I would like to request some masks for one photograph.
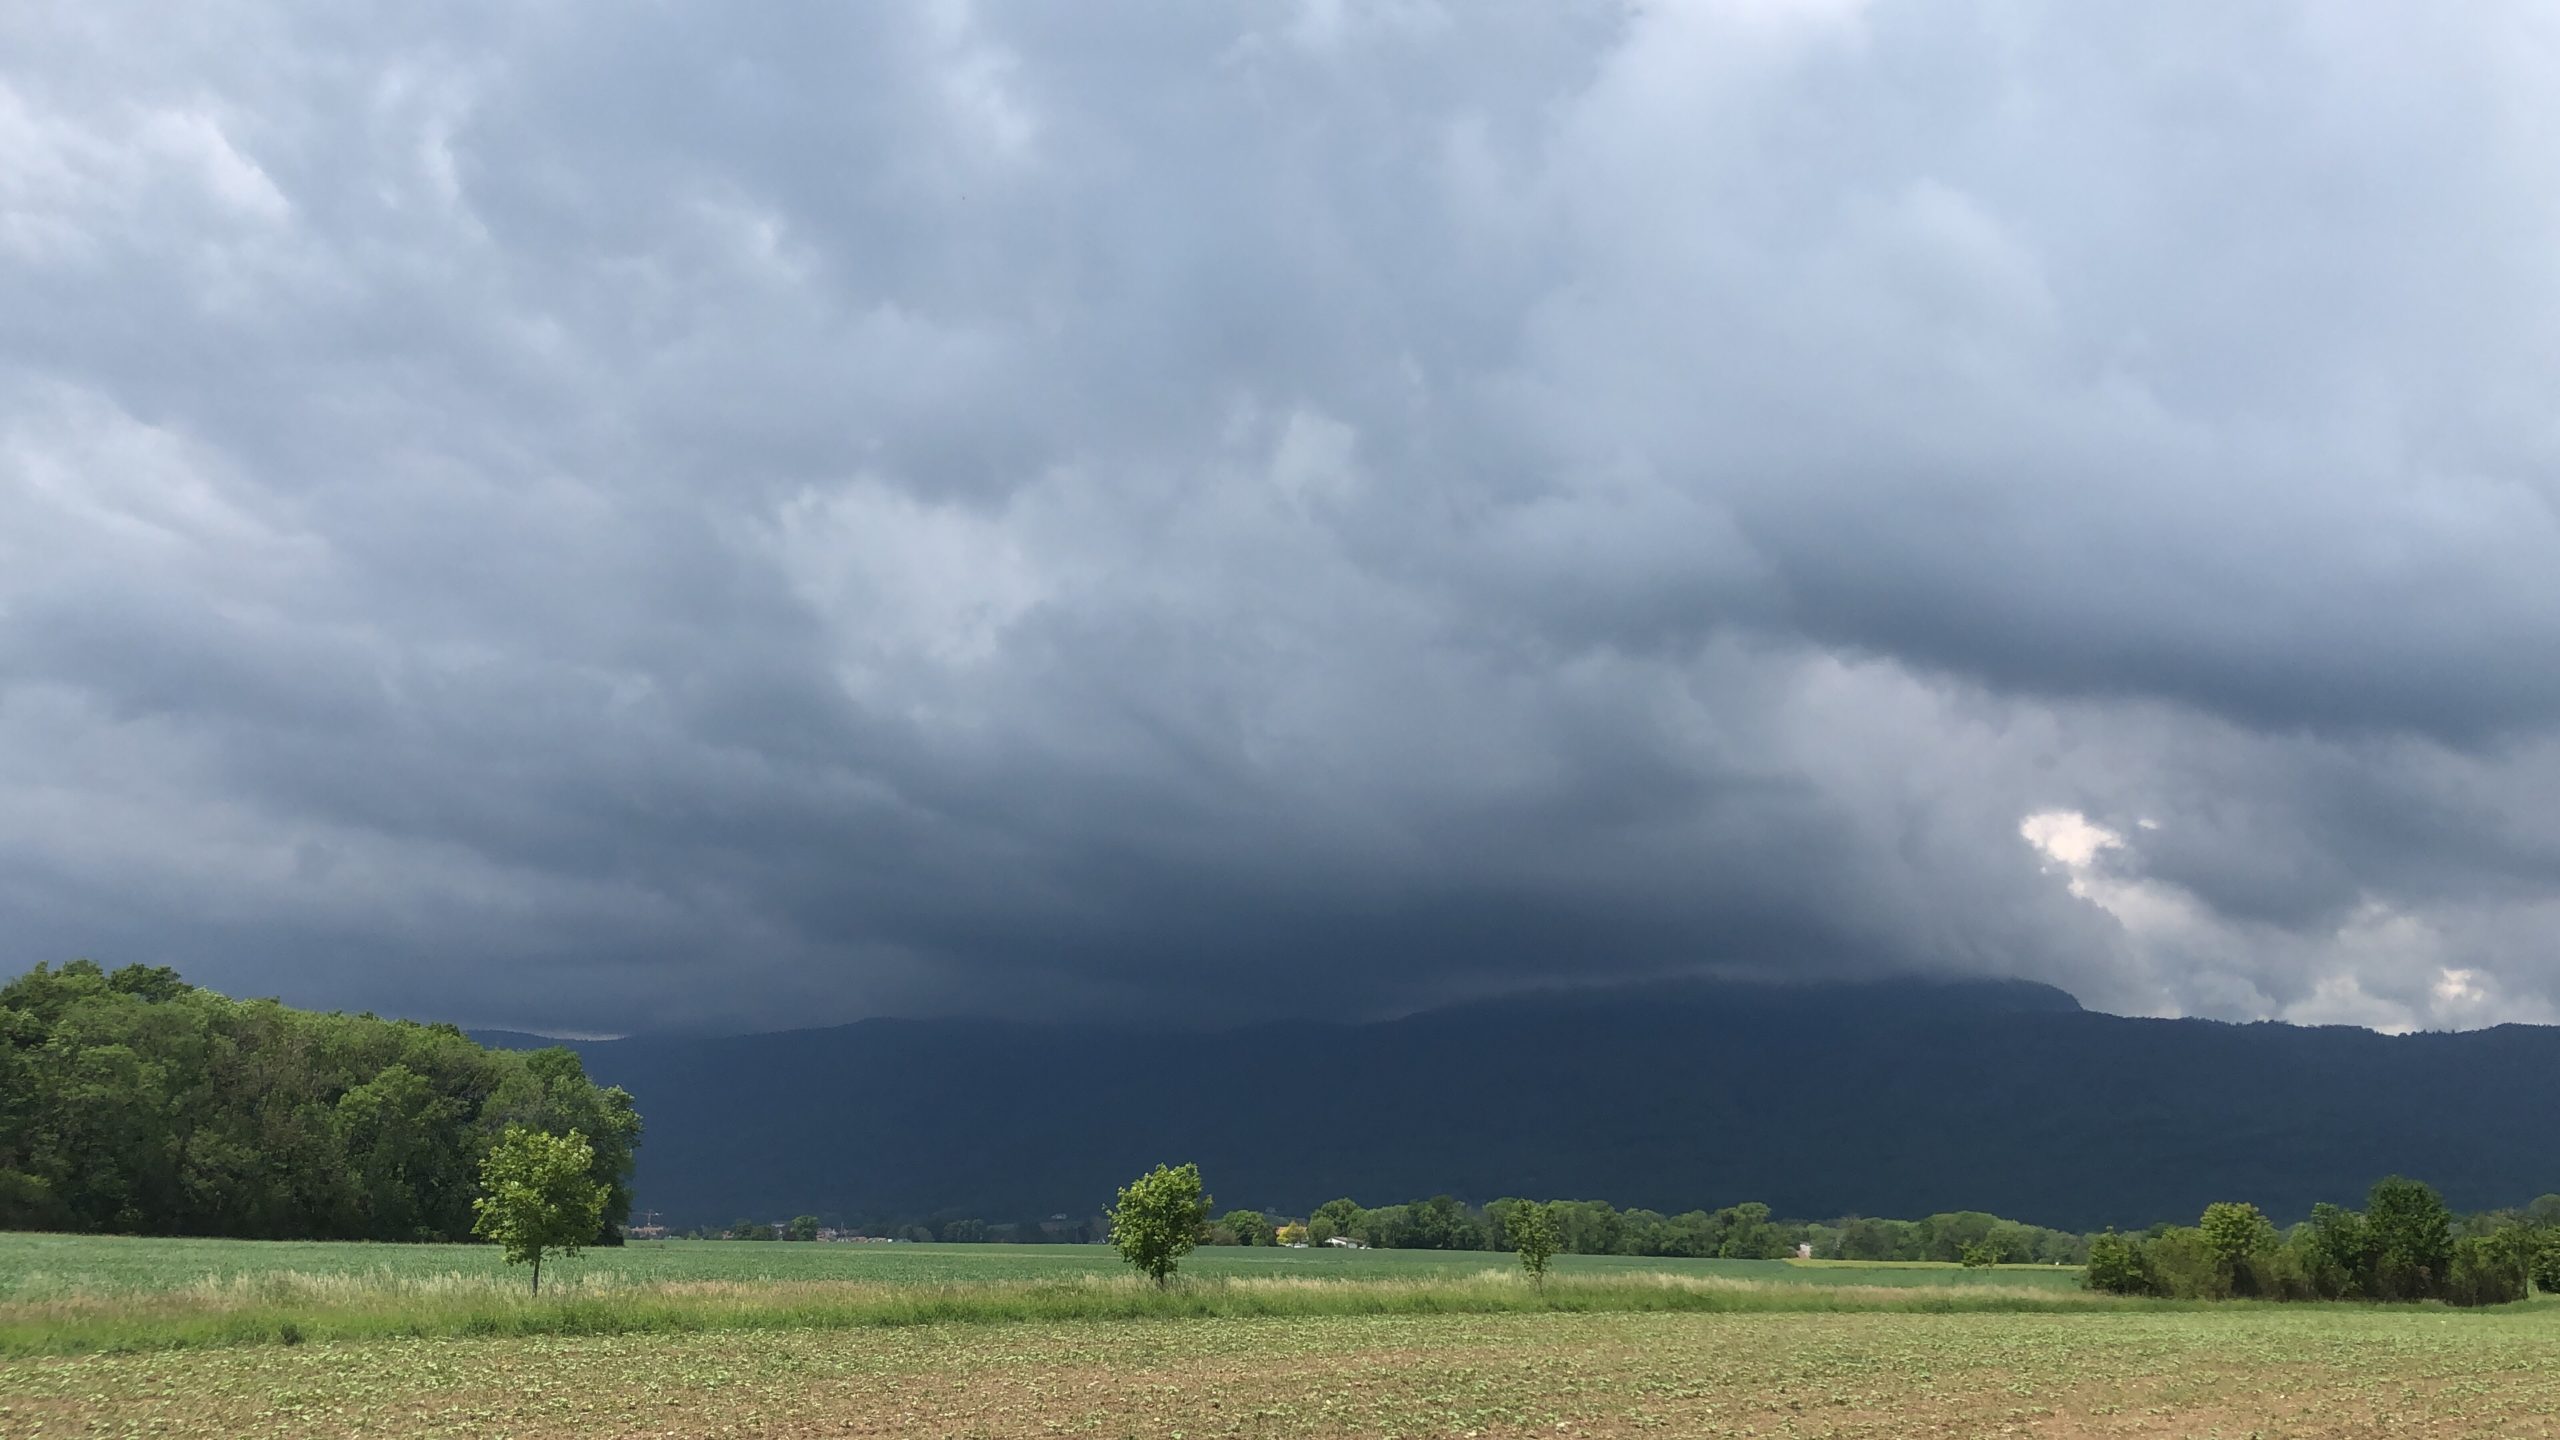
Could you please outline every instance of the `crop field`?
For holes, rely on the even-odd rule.
[[[522,1271],[508,1272],[493,1247],[80,1236],[0,1232],[0,1303],[78,1294],[142,1294],[279,1274],[413,1280],[494,1275],[521,1282]],[[624,1283],[857,1281],[929,1285],[1053,1281],[1126,1274],[1115,1251],[1098,1245],[909,1245],[665,1240],[596,1251],[546,1264],[545,1282],[608,1278]],[[2080,1284],[2077,1270],[2029,1265],[1970,1271],[1947,1265],[1874,1265],[1565,1255],[1554,1260],[1558,1273],[1573,1276],[1669,1273],[1803,1284],[2041,1286],[2068,1290]],[[1513,1264],[1507,1253],[1208,1247],[1183,1262],[1186,1275],[1384,1279],[1465,1276]]]
[[[2488,1437],[2560,1433],[2559,1315],[2542,1306],[2491,1312],[2229,1306],[2069,1313],[1512,1314],[1225,1318],[526,1339],[447,1339],[206,1349],[0,1361],[0,1432],[10,1435],[483,1436],[1437,1436],[2052,1437]]]

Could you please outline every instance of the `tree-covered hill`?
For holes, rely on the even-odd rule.
[[[110,973],[78,960],[57,969],[43,964],[0,989],[0,1229],[60,1229],[269,1238],[469,1239],[480,1158],[507,1124],[586,1135],[595,1149],[594,1179],[609,1186],[602,1240],[612,1240],[627,1212],[639,1118],[628,1093],[591,1084],[576,1053],[563,1049],[508,1051],[488,1049],[453,1027],[293,1009],[273,1000],[236,1000],[184,983],[173,970],[128,966]]]
[[[2486,1209],[2560,1189],[2560,1152],[2541,1142],[2559,1111],[2560,1027],[2389,1036],[2354,1028],[2135,1019],[2084,1012],[2065,994],[2040,986],[1900,983],[1815,987],[1713,985],[1536,996],[1359,1025],[1280,1023],[1207,1033],[966,1021],[871,1021],[839,1028],[724,1039],[641,1038],[580,1045],[596,1076],[631,1088],[653,1121],[638,1198],[683,1224],[796,1213],[1017,1220],[1092,1213],[1124,1178],[1164,1159],[1197,1159],[1220,1202],[1295,1214],[1334,1197],[1574,1195],[1672,1211],[1757,1199],[1793,1217],[1984,1210],[2075,1230],[2193,1217],[2211,1200],[2244,1198],[2291,1219],[2321,1200],[2355,1202],[2378,1175],[2401,1172],[2433,1179],[2460,1209]]]

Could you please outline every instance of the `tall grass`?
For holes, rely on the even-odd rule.
[[[1470,1275],[1399,1278],[1242,1277],[1185,1278],[1161,1288],[1131,1276],[919,1285],[856,1281],[692,1281],[632,1283],[612,1272],[585,1274],[535,1295],[511,1276],[275,1273],[212,1280],[153,1294],[68,1292],[0,1304],[0,1355],[17,1356],[403,1337],[580,1335],[1011,1322],[1568,1311],[1768,1311],[2004,1312],[2144,1308],[2153,1303],[2027,1286],[1804,1285],[1725,1277],[1643,1272],[1554,1277],[1540,1290],[1514,1272],[1490,1270]]]

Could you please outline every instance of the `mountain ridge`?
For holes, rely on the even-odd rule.
[[[2560,1074],[2560,1026],[2386,1036],[2365,1029],[2108,1016],[2034,983],[1891,980],[1852,984],[1686,983],[1506,996],[1365,1023],[1280,1020],[1208,1032],[1043,1022],[875,1018],[837,1027],[712,1038],[650,1037],[573,1044],[598,1080],[631,1088],[647,1124],[637,1184],[641,1203],[688,1224],[785,1213],[1010,1218],[1096,1211],[1126,1176],[1160,1160],[1200,1160],[1220,1201],[1300,1213],[1340,1193],[1373,1205],[1447,1191],[1478,1202],[1502,1194],[1587,1197],[1669,1211],[1758,1199],[1796,1217],[1979,1209],[2076,1230],[2189,1218],[2210,1199],[2249,1198],[2283,1219],[2322,1199],[2352,1201],[2386,1172],[2433,1179],[2459,1207],[2484,1208],[2560,1188],[2560,1167],[2510,1138],[2550,1127],[2549,1078]]]

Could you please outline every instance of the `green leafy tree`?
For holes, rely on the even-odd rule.
[[[1884,1261],[1913,1258],[1912,1223],[1887,1219],[1853,1217],[1842,1221],[1837,1249],[1839,1258],[1857,1260]]]
[[[2504,1305],[2525,1299],[2529,1295],[2531,1266],[2537,1248],[2531,1230],[2511,1216],[2492,1222],[2484,1232],[2458,1237],[2454,1242],[2442,1298],[2456,1306]]]
[[[1442,1194],[1404,1207],[1403,1225],[1396,1243],[1403,1248],[1450,1250],[1476,1250],[1484,1247],[1484,1232],[1481,1223],[1453,1196]]]
[[[817,1240],[820,1227],[819,1217],[813,1215],[798,1215],[786,1224],[783,1238],[790,1241],[810,1242]]]
[[[1769,1223],[1771,1212],[1769,1205],[1758,1202],[1748,1202],[1718,1211],[1715,1218],[1723,1223],[1716,1253],[1723,1258],[1773,1258],[1773,1249],[1777,1242],[1775,1229]]]
[[[1659,1212],[1640,1207],[1620,1211],[1618,1216],[1620,1231],[1616,1253],[1635,1255],[1657,1255],[1667,1253],[1673,1237],[1673,1221]]]
[[[1354,1238],[1371,1247],[1385,1249],[1414,1248],[1408,1205],[1391,1204],[1363,1209],[1358,1227],[1353,1232]]]
[[[2545,1231],[2538,1235],[2527,1259],[2529,1274],[2532,1284],[2546,1294],[2560,1294],[2560,1235]]]
[[[2000,1263],[2003,1252],[1996,1243],[1987,1239],[1967,1242],[1960,1247],[1959,1262],[1964,1269],[1986,1269],[1995,1267]]]
[[[2452,1215],[2436,1191],[2424,1183],[2394,1175],[2376,1184],[2369,1193],[2364,1224],[2376,1299],[2403,1300],[2434,1298],[2449,1275],[2453,1249]]]
[[[2202,1232],[2194,1226],[2160,1226],[2142,1240],[2142,1251],[2155,1294],[2180,1299],[2228,1299],[2230,1288]]]
[[[339,1098],[333,1114],[335,1136],[345,1155],[345,1176],[357,1213],[356,1228],[367,1236],[436,1239],[457,1201],[467,1205],[470,1187],[460,1108],[404,1063],[395,1062],[369,1081],[348,1090]]]
[[[510,1126],[484,1159],[481,1168],[482,1195],[475,1201],[475,1232],[502,1246],[507,1264],[531,1263],[533,1290],[538,1295],[541,1265],[546,1253],[574,1257],[593,1239],[606,1201],[606,1187],[592,1179],[593,1149],[582,1134],[555,1135]]]
[[[1181,1258],[1192,1251],[1207,1221],[1211,1200],[1204,1192],[1197,1165],[1186,1163],[1176,1168],[1160,1165],[1118,1190],[1117,1203],[1108,1213],[1112,1242],[1127,1262],[1162,1286],[1168,1283]]]
[[[2152,1293],[2154,1288],[2149,1266],[2138,1240],[2121,1235],[2111,1229],[2091,1239],[2085,1272],[2085,1282],[2089,1289],[2120,1295],[2143,1295]]]
[[[521,1067],[510,1074],[488,1102],[488,1117],[497,1126],[512,1124],[557,1134],[574,1130],[589,1137],[597,1155],[592,1167],[593,1178],[607,1187],[607,1202],[594,1243],[620,1244],[619,1223],[629,1215],[632,1199],[630,1180],[641,1124],[629,1094],[618,1087],[598,1087],[587,1079],[579,1055],[563,1046],[523,1053]]]
[[[775,1237],[774,1227],[769,1223],[742,1218],[733,1222],[726,1232],[726,1238],[731,1240],[772,1241]]]
[[[1561,1227],[1552,1207],[1548,1204],[1525,1202],[1511,1209],[1506,1216],[1506,1234],[1526,1274],[1542,1290],[1550,1262],[1562,1243]]]
[[[1272,1245],[1273,1228],[1264,1213],[1257,1210],[1238,1209],[1227,1212],[1219,1221],[1233,1236],[1235,1244],[1248,1247]]]
[[[2316,1293],[2332,1299],[2369,1293],[2371,1256],[2364,1216],[2331,1203],[2316,1203],[2305,1229],[2306,1266]]]
[[[1324,1203],[1313,1212],[1309,1221],[1310,1243],[1323,1244],[1338,1236],[1356,1236],[1361,1226],[1365,1212],[1354,1200],[1344,1197]]]
[[[1609,1254],[1618,1252],[1624,1235],[1624,1221],[1613,1205],[1605,1201],[1551,1201],[1563,1234],[1563,1251],[1578,1254]],[[1700,1228],[1692,1237],[1696,1247],[1678,1253],[1713,1256],[1720,1234],[1701,1211],[1681,1218],[1695,1221]]]
[[[2253,1204],[2238,1202],[2214,1202],[2204,1210],[2198,1227],[2225,1284],[2234,1294],[2255,1294],[2259,1288],[2251,1264],[2253,1258],[2274,1249],[2278,1238],[2272,1224]]]

